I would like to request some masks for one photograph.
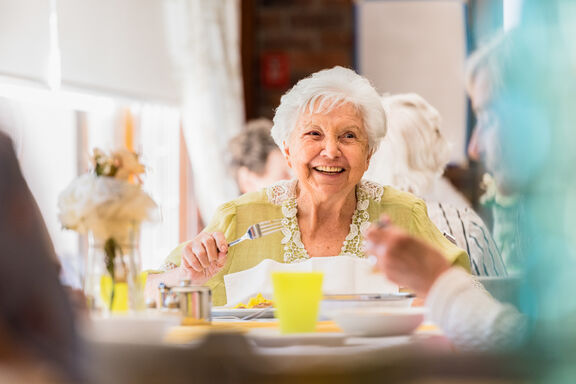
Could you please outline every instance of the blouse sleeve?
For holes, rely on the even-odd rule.
[[[204,228],[203,232],[211,233],[219,231],[223,233],[228,241],[236,236],[235,216],[236,218],[236,205],[233,201],[224,204],[219,207],[216,212],[210,223]],[[177,267],[180,266],[183,249],[191,240],[189,240],[180,244],[173,250],[170,253],[164,261],[163,265],[163,269],[170,269],[164,267],[169,265]]]
[[[470,263],[469,258],[466,252],[456,246],[443,236],[437,228],[432,222],[428,216],[426,206],[422,200],[418,199],[414,204],[412,208],[412,216],[411,226],[409,229],[411,233],[427,241],[438,248],[452,265],[461,267],[469,272],[470,270]]]

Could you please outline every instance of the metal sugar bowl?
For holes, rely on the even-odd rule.
[[[171,288],[170,292],[178,296],[179,308],[182,319],[182,325],[190,325],[207,324],[211,322],[211,291],[209,287],[191,285],[189,280],[182,280],[179,286]]]

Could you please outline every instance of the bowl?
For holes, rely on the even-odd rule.
[[[122,315],[96,316],[92,316],[89,321],[82,324],[81,330],[85,338],[95,341],[108,343],[113,342],[143,344],[154,344],[161,343],[165,334],[169,328],[180,324],[180,318],[177,316],[143,315],[124,314]]]
[[[423,307],[366,307],[364,308],[353,308],[337,310],[332,313],[333,319],[345,333],[356,336],[389,336],[406,335],[411,333],[421,324],[424,319],[426,311]]]
[[[325,295],[320,304],[320,317],[324,319],[333,319],[333,312],[346,309],[363,308],[388,308],[393,307],[406,308],[411,306],[413,301],[414,295],[410,293],[392,293],[388,294],[345,294]]]

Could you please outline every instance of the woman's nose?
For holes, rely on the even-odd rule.
[[[485,150],[483,142],[483,133],[480,126],[477,124],[474,128],[468,145],[467,150],[469,158],[475,161],[480,161],[482,157]]]
[[[340,152],[339,143],[338,139],[336,138],[327,137],[325,141],[325,145],[323,151],[325,156],[329,158],[335,158],[339,156],[340,156]]]
[[[467,151],[470,159],[475,161],[479,161],[480,157],[479,147],[478,142],[478,130],[477,126],[473,129],[468,145]]]

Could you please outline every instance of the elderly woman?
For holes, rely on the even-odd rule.
[[[152,276],[151,285],[163,281],[168,284],[175,284],[179,278],[188,278],[197,284],[206,284],[212,289],[214,306],[226,303],[224,275],[252,268],[267,258],[286,263],[298,262],[313,257],[340,256],[364,257],[362,231],[383,213],[387,214],[395,224],[432,245],[452,264],[460,265],[469,270],[468,256],[444,237],[429,220],[424,202],[411,195],[362,179],[377,144],[377,138],[384,135],[386,128],[385,114],[378,94],[368,81],[351,70],[338,67],[316,73],[300,81],[283,96],[275,114],[272,134],[296,176],[296,180],[280,182],[222,205],[209,225],[192,240],[181,245],[169,256],[167,265],[177,267],[158,276]],[[282,219],[282,231],[254,240],[229,247],[227,243],[243,235],[250,225],[269,219]]]
[[[442,175],[450,159],[450,153],[451,145],[442,132],[441,115],[434,107],[418,94],[412,93],[405,94],[385,95],[381,98],[388,121],[388,131],[379,148],[374,155],[366,175],[369,179],[410,192],[422,198],[427,202],[446,202],[457,208],[466,208],[471,206],[464,196]]]
[[[481,218],[471,208],[464,198],[443,175],[450,156],[450,146],[441,129],[441,117],[438,111],[421,96],[412,93],[408,94],[386,95],[381,99],[388,119],[388,131],[380,146],[373,156],[368,170],[366,174],[369,179],[410,192],[423,199],[426,203],[429,216],[434,224],[444,233],[451,235],[458,246],[466,250],[470,257],[472,272],[477,275],[488,276],[507,276],[507,271],[499,251],[488,229]]]

